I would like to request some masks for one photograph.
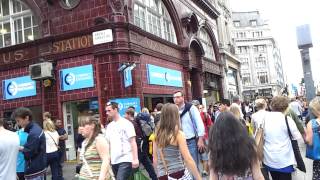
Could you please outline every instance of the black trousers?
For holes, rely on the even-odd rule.
[[[270,175],[271,174],[273,180],[291,180],[292,178],[292,177],[291,173],[285,173],[273,171],[270,171]]]

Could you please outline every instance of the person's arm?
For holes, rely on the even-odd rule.
[[[63,134],[59,136],[59,140],[67,140],[68,138],[68,136],[65,130],[63,128]]]
[[[153,166],[156,173],[158,176],[157,162],[158,164],[158,153],[157,155],[158,149],[155,141],[153,141]]]
[[[26,144],[21,148],[25,158],[25,160],[29,160],[36,156],[39,152],[38,153],[40,143],[40,139],[37,135],[33,134],[29,134],[29,136],[28,136]]]
[[[261,171],[260,166],[259,160],[257,159],[256,161],[252,162],[251,168],[252,170],[253,179],[256,180],[264,180],[264,177]]]
[[[136,141],[135,137],[131,137],[130,140],[130,142],[132,150],[133,161],[132,164],[132,168],[134,168],[134,169],[139,167],[138,152]]]
[[[217,173],[215,173],[211,168],[210,173],[210,180],[218,180],[218,177]]]
[[[196,180],[200,180],[202,179],[195,163],[188,149],[186,141],[184,134],[180,131],[178,134],[177,139],[178,146],[184,160],[185,164],[188,169],[196,179]]]
[[[194,126],[196,126],[196,130],[198,135],[198,140],[197,144],[198,148],[200,151],[204,151],[205,147],[203,136],[205,135],[205,131],[204,124],[201,117],[199,110],[194,106],[192,106],[190,110],[191,115],[192,113],[193,122],[191,123],[195,123]]]
[[[307,125],[306,131],[306,135],[305,139],[307,144],[311,146],[313,143],[313,134],[312,125],[312,121],[309,121]]]
[[[97,137],[96,143],[97,151],[102,161],[100,173],[99,178],[99,180],[105,180],[106,178],[107,172],[108,174],[108,169],[110,168],[110,164],[109,145],[106,140],[102,137]]]

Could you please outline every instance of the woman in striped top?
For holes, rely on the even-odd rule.
[[[110,163],[110,158],[109,145],[106,140],[101,133],[101,127],[98,119],[93,117],[89,117],[81,120],[80,122],[80,126],[83,127],[82,135],[86,138],[84,141],[85,146],[82,146],[83,150],[83,155],[82,160],[83,164],[81,168],[80,173],[79,180],[113,180],[114,178]]]

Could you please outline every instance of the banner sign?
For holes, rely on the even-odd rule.
[[[71,68],[60,70],[61,90],[63,91],[67,91],[72,90],[85,88],[94,87],[94,81],[93,70],[93,66],[91,65],[87,65],[83,66]]]
[[[183,87],[182,76],[182,75],[181,71],[174,70],[157,66],[149,64],[147,64],[148,80],[149,84],[158,85],[168,86],[179,87]]]
[[[140,98],[121,98],[117,99],[111,99],[110,102],[115,102],[119,104],[119,112],[121,116],[124,116],[125,115],[125,111],[131,106],[135,107],[135,111],[138,112],[142,111],[141,110],[140,103]]]
[[[36,94],[36,81],[32,80],[30,76],[22,76],[24,77],[20,77],[11,79],[4,80],[2,81],[3,93],[3,99],[6,100],[14,99],[19,98],[33,96],[37,95]]]

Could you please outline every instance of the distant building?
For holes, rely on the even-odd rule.
[[[284,81],[284,77],[281,59],[280,51],[275,40],[271,35],[271,31],[267,23],[260,16],[259,11],[253,11],[249,12],[232,12],[233,26],[233,31],[232,35],[236,45],[236,53],[241,62],[241,74],[243,89],[243,93],[244,99],[253,99],[257,96],[264,96],[271,97],[280,94],[282,89],[285,85]]]

